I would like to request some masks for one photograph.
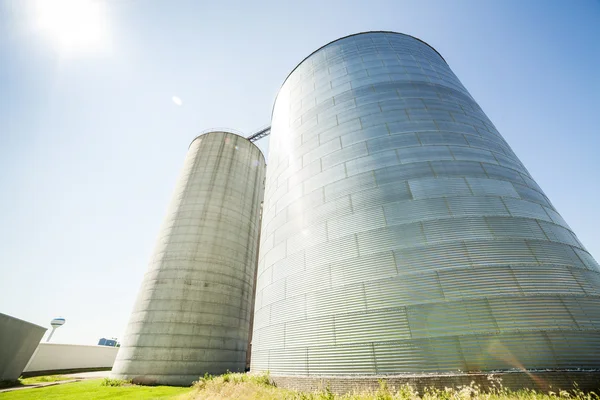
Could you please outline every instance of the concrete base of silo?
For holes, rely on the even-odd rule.
[[[507,389],[513,391],[524,389],[530,389],[546,393],[550,391],[557,393],[561,390],[571,391],[576,388],[582,391],[587,392],[600,390],[600,370],[590,370],[588,371],[510,371],[478,373],[419,374],[385,375],[313,376],[292,375],[284,376],[271,376],[273,383],[279,387],[310,392],[328,389],[337,394],[342,394],[372,390],[377,390],[384,381],[390,390],[398,389],[405,385],[409,385],[421,394],[428,388],[442,389],[473,385],[484,391]]]

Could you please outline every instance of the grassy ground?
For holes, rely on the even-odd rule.
[[[28,378],[20,378],[19,380],[22,385],[28,385],[41,383],[54,382],[73,379],[73,378],[68,377],[60,375],[48,375],[46,376],[40,376]]]
[[[102,379],[89,380],[64,384],[42,388],[25,389],[2,393],[0,393],[0,400],[53,400],[57,399],[66,400],[75,400],[84,399],[88,400],[105,399],[137,399],[141,400],[148,399],[176,399],[178,395],[191,391],[190,387],[170,387],[160,386],[152,387],[132,385],[118,386],[102,385],[106,381]]]
[[[132,385],[127,382],[108,378],[70,383],[44,388],[27,389],[4,393],[0,393],[0,400],[33,399],[63,399],[67,400],[82,399],[141,399],[212,400],[237,399],[242,400],[410,400],[600,400],[600,396],[594,393],[587,393],[577,390],[544,394],[532,390],[510,391],[503,388],[499,379],[494,390],[490,392],[482,392],[478,387],[473,385],[451,389],[440,390],[432,389],[420,394],[408,385],[395,390],[389,389],[383,381],[378,390],[344,395],[336,395],[327,389],[310,393],[278,388],[273,385],[268,375],[257,375],[228,373],[218,377],[206,376],[198,381],[193,388],[169,387],[162,386],[152,387]],[[59,380],[60,376],[37,378],[44,382]]]
[[[39,376],[28,378],[20,378],[14,381],[0,381],[0,389],[10,388],[15,387],[34,384],[52,382],[68,380],[73,378],[66,377],[61,375],[48,375],[46,376]]]
[[[380,385],[380,388],[376,391],[340,395],[336,395],[328,390],[309,393],[278,388],[273,385],[267,375],[226,374],[218,377],[205,377],[196,384],[193,391],[179,397],[180,400],[222,400],[226,399],[253,400],[274,400],[278,399],[295,400],[476,400],[600,400],[600,396],[594,393],[584,393],[578,390],[545,394],[536,392],[532,390],[510,391],[503,388],[500,381],[497,382],[496,389],[491,392],[484,393],[475,385],[451,389],[440,390],[432,389],[419,394],[408,385],[404,386],[397,390],[390,390],[383,381]]]

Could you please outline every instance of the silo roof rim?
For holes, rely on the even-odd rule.
[[[347,38],[351,37],[365,34],[378,33],[383,33],[396,34],[406,36],[414,39],[426,45],[436,52],[440,57],[443,61],[447,63],[443,56],[432,46],[425,41],[411,35],[399,32],[391,31],[365,31],[344,36],[329,42],[322,46],[312,52],[298,63],[290,72],[286,77],[283,82],[281,88],[294,71],[305,61],[316,53],[320,51],[326,47],[334,43]]]
[[[215,128],[211,128],[203,130],[189,143],[188,149],[190,148],[192,143],[199,138],[208,134],[213,133],[223,133],[232,134],[241,138],[249,142],[252,146],[256,147],[263,158],[266,159],[261,149],[254,143],[246,138],[244,133],[240,131],[230,128],[220,127]]]
[[[280,87],[280,91],[286,82],[294,71],[305,61],[316,53],[320,51],[326,47],[334,43],[347,38],[360,35],[366,34],[377,33],[381,33],[396,34],[406,36],[414,39],[426,45],[432,49],[435,53],[439,55],[442,60],[447,64],[447,63],[443,56],[432,46],[423,40],[413,36],[404,33],[392,31],[380,31],[365,31],[352,34],[344,36],[329,42],[322,46],[312,52],[298,63],[290,72],[286,77]],[[273,104],[273,109],[278,96],[279,90],[278,93]]]

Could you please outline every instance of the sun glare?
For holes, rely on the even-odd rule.
[[[37,0],[35,4],[36,26],[42,36],[52,41],[61,54],[97,53],[108,50],[108,24],[105,3],[101,1],[89,0]]]

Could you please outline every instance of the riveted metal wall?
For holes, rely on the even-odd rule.
[[[278,94],[273,115],[257,285],[252,360],[252,370],[269,370],[276,375],[332,375],[540,368],[599,368],[600,362],[600,275],[598,266],[493,125],[434,48],[413,37],[395,33],[373,32],[350,36],[328,44],[308,57],[291,73]]]
[[[246,360],[258,247],[260,208],[264,192],[265,161],[261,151],[246,139],[235,134],[223,132],[211,132],[198,137],[191,144],[153,255],[130,319],[127,331],[113,368],[113,375],[143,383],[157,383],[177,385],[190,384],[205,373],[218,374],[227,371],[244,371]]]

